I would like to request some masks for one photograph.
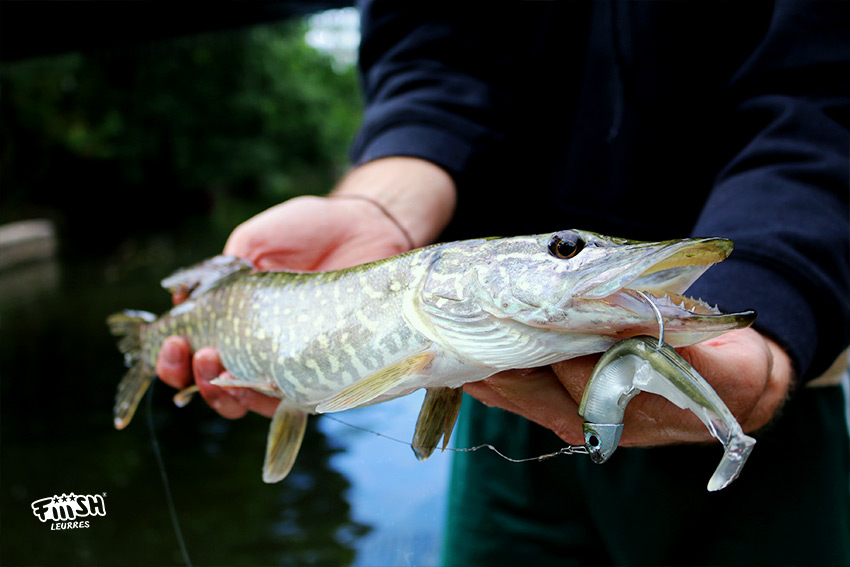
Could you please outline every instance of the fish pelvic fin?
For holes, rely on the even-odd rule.
[[[273,417],[268,435],[265,458],[263,469],[263,482],[268,483],[275,483],[285,478],[289,473],[299,452],[306,428],[307,418],[307,412],[288,406],[284,400],[279,405]]]
[[[411,356],[388,366],[350,385],[334,396],[320,403],[316,408],[317,413],[327,413],[347,410],[367,404],[406,380],[421,373],[430,364],[435,354],[431,351],[426,351]]]
[[[436,387],[438,388],[427,388],[425,397],[417,421],[411,446],[418,460],[423,461],[430,457],[437,445],[438,441],[442,438],[442,450],[445,451],[455,424],[462,401],[462,392],[461,388]]]
[[[139,361],[131,367],[119,384],[113,409],[115,429],[121,430],[127,426],[135,413],[140,401],[155,377],[155,370],[143,361]]]

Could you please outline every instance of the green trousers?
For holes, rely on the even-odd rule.
[[[511,463],[486,450],[454,454],[443,558],[444,566],[553,565],[850,565],[850,449],[842,390],[836,387],[802,389],[796,392],[774,424],[754,435],[758,441],[740,477],[723,491],[708,493],[705,485],[722,457],[721,444],[640,449],[620,448],[607,463],[595,465],[584,455],[566,455],[540,462]],[[513,459],[555,452],[563,443],[552,433],[514,414],[489,408],[466,396],[456,432],[457,448],[489,443]]]

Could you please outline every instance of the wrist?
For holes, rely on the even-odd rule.
[[[372,161],[350,171],[330,195],[334,197],[358,198],[371,203],[398,226],[405,239],[415,248],[434,241],[453,216],[456,199],[454,182],[446,172],[434,164],[417,158],[394,157]]]
[[[401,235],[403,235],[407,245],[407,250],[411,250],[418,247],[411,235],[400,221],[393,216],[382,204],[373,198],[358,194],[345,194],[335,193],[328,196],[329,198],[344,199],[351,199],[361,201],[369,204],[377,209],[384,217],[395,225]]]

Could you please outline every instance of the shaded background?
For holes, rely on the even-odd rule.
[[[352,11],[313,13],[345,6],[346,2],[159,3],[2,2],[0,14],[0,232],[0,256],[0,562],[5,565],[182,565],[148,426],[156,431],[190,558],[195,565],[435,565],[443,516],[448,457],[441,455],[419,464],[406,445],[326,419],[312,419],[293,474],[277,485],[263,485],[260,476],[268,420],[254,415],[235,421],[222,420],[200,402],[178,411],[170,402],[171,391],[159,384],[128,429],[117,433],[111,426],[111,404],[124,365],[103,321],[108,314],[128,307],[163,312],[170,299],[157,282],[175,269],[219,252],[232,228],[255,213],[295,195],[326,192],[347,166],[346,147],[359,122],[360,104],[351,56]],[[38,499],[68,493],[105,495],[107,516],[88,518],[88,529],[53,530],[34,515],[29,504]],[[410,439],[421,395],[338,415],[348,422],[401,439]],[[24,247],[16,239],[36,225]],[[37,225],[12,223],[33,219],[48,221]]]

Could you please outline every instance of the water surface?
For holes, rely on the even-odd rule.
[[[183,565],[148,427],[155,429],[188,555],[194,565],[436,565],[443,518],[448,456],[437,454],[424,464],[416,461],[409,447],[388,438],[410,439],[421,395],[336,415],[347,422],[389,436],[383,437],[323,418],[311,418],[299,458],[288,479],[275,485],[265,485],[260,477],[268,420],[254,414],[233,422],[219,417],[199,400],[180,410],[170,403],[171,390],[160,382],[127,430],[113,430],[111,410],[115,387],[124,371],[123,362],[103,321],[108,314],[127,307],[163,312],[170,300],[156,282],[175,268],[215,253],[224,241],[201,223],[133,239],[106,254],[72,255],[63,251],[54,261],[17,267],[0,273],[0,429],[2,490],[0,560],[5,565]],[[87,517],[88,527],[58,530],[52,522],[39,522],[30,505],[39,498],[73,494],[103,496],[107,515]]]

